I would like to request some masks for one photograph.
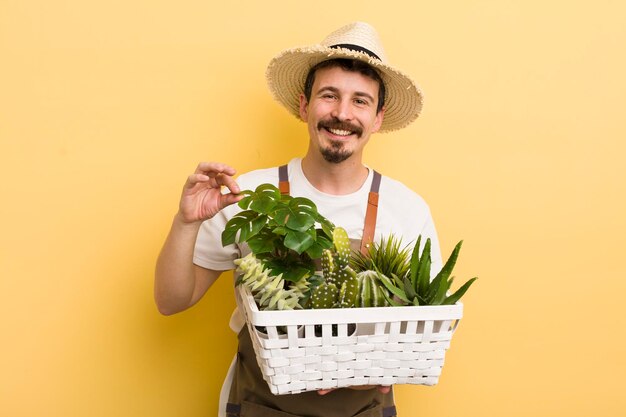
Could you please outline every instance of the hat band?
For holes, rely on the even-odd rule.
[[[380,61],[382,61],[376,54],[369,50],[360,46],[352,44],[338,44],[334,45],[331,45],[330,48],[336,49],[341,48],[351,50],[357,52],[361,52],[366,54],[367,55]]]

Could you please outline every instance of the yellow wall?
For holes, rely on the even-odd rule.
[[[626,346],[624,252],[626,248],[625,145],[626,6],[617,1],[365,1],[269,2],[153,1],[3,0],[0,4],[0,404],[1,416],[213,416],[219,388],[236,343],[226,324],[233,305],[229,277],[222,279],[197,307],[174,317],[160,317],[151,299],[154,262],[176,209],[181,185],[200,159],[229,162],[241,171],[277,164],[305,151],[305,128],[273,102],[264,83],[265,64],[282,48],[315,42],[337,27],[352,20],[367,20],[378,28],[392,61],[419,81],[427,97],[422,119],[404,131],[373,139],[366,162],[420,192],[431,204],[446,256],[459,238],[466,240],[456,273],[463,280],[475,274],[481,277],[465,298],[465,316],[451,346],[440,384],[435,387],[402,386],[396,391],[403,416],[618,416],[626,409],[623,385]]]

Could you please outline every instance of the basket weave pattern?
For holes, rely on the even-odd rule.
[[[452,336],[462,316],[463,307],[461,303],[450,306],[390,307],[280,311],[259,311],[253,297],[245,286],[238,286],[237,294],[244,313],[260,369],[273,394],[294,394],[299,392],[362,385],[418,384],[433,385],[437,383],[444,363],[445,352],[449,347]]]

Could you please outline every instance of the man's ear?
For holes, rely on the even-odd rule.
[[[377,132],[380,128],[384,119],[385,107],[384,107],[378,112],[377,112],[374,125],[372,132],[373,133]]]
[[[308,102],[304,94],[302,92],[299,97],[299,103],[300,101],[299,110],[300,118],[304,121],[306,121],[308,117]]]

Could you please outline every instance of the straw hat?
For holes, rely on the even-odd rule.
[[[319,44],[311,46],[288,49],[272,59],[266,71],[269,88],[276,100],[286,107],[289,112],[299,118],[299,96],[304,90],[305,79],[310,68],[323,61],[338,58],[358,59],[367,63],[378,70],[386,87],[385,114],[380,133],[403,128],[417,118],[422,108],[422,94],[416,83],[409,77],[389,64],[378,36],[374,28],[367,23],[355,22],[334,31]]]

